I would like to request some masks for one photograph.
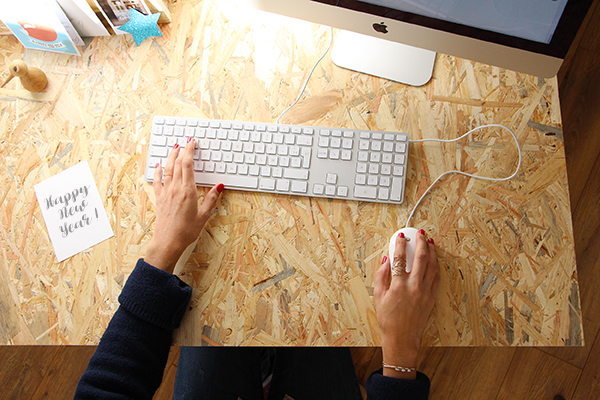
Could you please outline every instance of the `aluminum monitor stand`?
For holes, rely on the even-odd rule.
[[[436,56],[435,52],[348,31],[340,31],[335,40],[331,56],[334,63],[340,67],[414,86],[421,86],[425,84],[431,79]]]

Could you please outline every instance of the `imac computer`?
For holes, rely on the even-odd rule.
[[[431,77],[436,52],[447,54],[546,78],[555,76],[593,0],[343,0],[244,0],[254,8],[343,29],[336,37],[331,59],[339,66],[381,77],[417,86],[425,84]]]

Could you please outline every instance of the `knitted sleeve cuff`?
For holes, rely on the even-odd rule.
[[[430,386],[430,379],[424,374],[417,371],[417,380],[412,380],[400,379],[384,376],[382,369],[372,373],[368,378],[366,387],[369,398],[380,399],[392,398],[418,400],[427,400],[429,396]]]
[[[119,301],[122,307],[142,320],[167,330],[173,330],[179,327],[192,295],[191,287],[174,275],[154,267],[143,260],[139,259],[134,270],[129,277],[119,297]]]

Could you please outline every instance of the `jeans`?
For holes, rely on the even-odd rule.
[[[185,399],[236,400],[240,398],[244,400],[263,400],[263,394],[260,357],[265,355],[265,348],[232,347],[181,347],[175,384],[173,399]],[[345,348],[305,347],[303,348],[275,348],[274,370],[269,392],[269,400],[282,400],[286,394],[296,400],[363,400],[349,349]]]

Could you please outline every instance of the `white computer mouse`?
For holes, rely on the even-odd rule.
[[[396,239],[400,232],[404,233],[406,240],[406,272],[410,273],[412,269],[412,265],[414,257],[416,245],[416,236],[419,234],[417,229],[409,227],[405,227],[395,232],[391,237],[389,245],[389,252],[390,266],[392,266],[394,261],[394,256],[396,243]]]

